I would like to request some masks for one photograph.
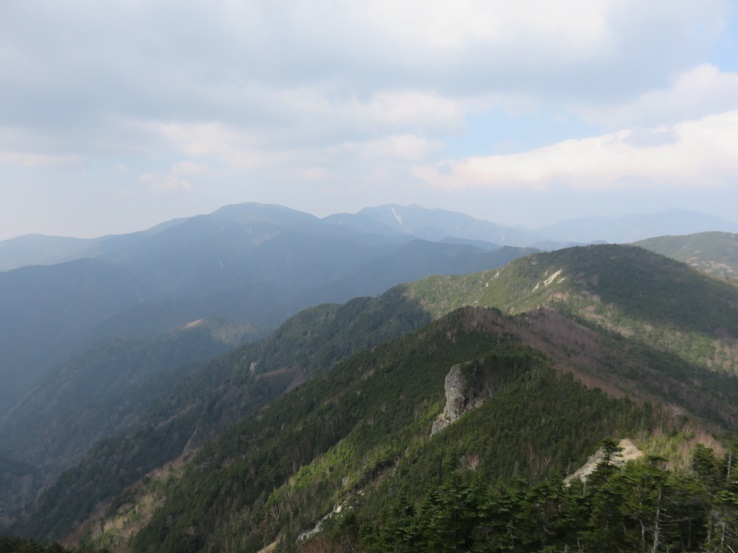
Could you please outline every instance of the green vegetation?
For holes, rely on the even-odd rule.
[[[164,502],[131,543],[136,551],[177,551],[232,550],[255,551],[281,536],[288,543],[338,505],[360,500],[367,515],[378,516],[397,493],[412,498],[420,497],[426,486],[442,482],[458,469],[498,487],[522,478],[533,483],[547,477],[563,478],[568,468],[580,465],[605,435],[634,433],[666,422],[658,410],[625,400],[614,400],[552,370],[550,362],[507,331],[507,318],[491,310],[468,309],[455,312],[420,332],[356,355],[274,402],[269,408],[228,429],[187,463],[183,476],[166,481]],[[452,365],[469,361],[465,369],[491,398],[431,439],[430,428],[444,404],[443,379]]]
[[[639,246],[679,261],[687,263],[700,270],[722,278],[738,280],[738,235],[721,232],[706,232],[683,236],[667,236],[643,240],[635,244]]]
[[[153,470],[185,453],[204,445],[225,427],[260,409],[289,389],[355,352],[373,347],[377,344],[420,328],[428,322],[428,316],[413,302],[407,301],[397,290],[377,299],[358,298],[342,306],[326,305],[306,310],[288,321],[267,340],[240,348],[215,360],[203,368],[188,375],[171,388],[156,396],[127,431],[100,442],[76,465],[64,472],[11,528],[15,533],[47,540],[64,536],[86,519],[96,506],[114,497]]]
[[[719,371],[738,373],[738,358],[735,354],[738,337],[738,288],[728,283],[714,280],[683,264],[632,246],[605,245],[574,248],[517,259],[501,269],[457,277],[431,277],[407,286],[408,297],[418,300],[435,318],[463,305],[494,307],[510,313],[522,313],[538,307],[547,306],[595,326],[601,326],[660,350],[668,351],[691,363]]]
[[[4,536],[0,536],[0,553],[72,553],[72,551],[63,547],[57,543],[49,544],[39,544],[32,540]]]
[[[495,488],[475,472],[454,470],[441,481],[428,485],[420,496],[414,497],[399,492],[376,516],[367,518],[366,509],[358,506],[335,518],[320,536],[295,548],[284,546],[283,550],[317,551],[418,552],[514,551],[522,553],[572,551],[593,552],[686,552],[693,551],[730,552],[738,548],[738,482],[733,474],[732,459],[738,452],[733,450],[723,457],[715,456],[713,451],[700,445],[695,447],[690,470],[678,473],[664,469],[664,458],[651,456],[619,468],[609,462],[617,452],[617,441],[608,439],[603,441],[605,458],[584,485],[580,481],[567,487],[558,479],[543,479],[533,484],[519,481],[507,487]]]
[[[50,488],[13,531],[53,540],[87,519],[87,546],[143,552],[258,551],[271,544],[284,551],[729,551],[737,544],[734,456],[730,435],[738,433],[738,288],[635,246],[596,246],[535,255],[513,262],[499,270],[458,277],[436,277],[394,289],[380,297],[308,309],[284,324],[270,339],[237,350],[192,373],[152,402],[131,431],[99,444],[91,454]],[[563,486],[564,477],[579,468],[605,438],[629,436],[647,453],[644,459],[619,469],[605,462],[584,485]],[[431,438],[431,428],[445,405],[444,378],[453,366],[461,367],[463,416]],[[726,432],[725,447],[709,436],[709,431]],[[604,444],[610,458],[618,442],[610,440]]]
[[[64,470],[80,459],[97,441],[111,436],[130,426],[154,398],[170,388],[182,377],[202,367],[205,361],[262,335],[253,325],[218,319],[202,321],[163,335],[145,339],[119,338],[98,343],[50,371],[12,412],[0,419],[0,452],[17,461],[34,467],[19,481],[0,461],[0,481],[12,479],[9,485],[0,487],[0,516],[17,514],[28,500],[36,496],[41,488],[50,484]]]

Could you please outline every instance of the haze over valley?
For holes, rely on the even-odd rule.
[[[470,553],[735,553],[738,548],[738,10],[735,0],[620,0],[294,1],[214,0],[207,3],[2,0],[0,15],[0,553]]]
[[[363,532],[376,526],[383,542],[399,548],[409,537],[393,537],[382,515],[403,497],[415,497],[408,524],[418,524],[412,547],[436,551],[448,538],[431,538],[421,519],[429,514],[427,486],[474,486],[475,501],[490,500],[475,478],[506,487],[523,473],[531,486],[540,481],[564,482],[605,439],[629,437],[635,448],[663,457],[662,477],[688,478],[694,452],[710,452],[717,471],[738,427],[734,400],[738,391],[738,262],[737,224],[685,211],[566,222],[547,229],[511,228],[445,210],[389,205],[320,218],[279,206],[253,203],[227,206],[213,213],[169,222],[133,234],[72,241],[38,235],[0,242],[7,270],[0,272],[3,336],[3,408],[0,420],[0,518],[7,533],[42,542],[60,540],[68,546],[118,551],[287,548],[383,549]],[[476,523],[452,516],[444,524],[468,525],[463,544],[504,543],[511,536],[479,537]],[[689,523],[701,525],[695,540],[710,543],[707,510],[715,499],[706,499]],[[536,428],[515,412],[534,401],[543,414]],[[268,518],[261,505],[266,499],[299,516]],[[568,419],[590,411],[607,424],[581,426]],[[247,531],[228,514],[242,502],[248,506]],[[546,402],[561,392],[579,399],[563,410]],[[581,520],[569,531],[580,541],[593,521]],[[325,516],[338,529],[305,531]],[[644,238],[638,245],[601,243],[603,236],[617,242],[626,237]],[[249,472],[238,485],[230,480],[233,465]],[[527,547],[570,542],[541,536]],[[329,512],[350,505],[357,519]],[[203,461],[218,458],[213,470],[201,471]],[[526,391],[528,377],[539,383],[539,391]],[[222,498],[201,504],[203,492]],[[465,424],[462,434],[442,429]],[[299,499],[308,489],[315,503]],[[677,235],[680,228],[705,232]]]

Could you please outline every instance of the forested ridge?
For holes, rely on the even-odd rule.
[[[568,486],[558,479],[545,479],[532,483],[521,479],[506,487],[492,488],[486,479],[459,470],[452,472],[440,482],[426,486],[421,495],[413,496],[401,491],[373,517],[363,508],[350,509],[330,521],[320,537],[280,549],[286,551],[466,552],[508,551],[525,552],[654,552],[658,551],[687,552],[693,551],[732,552],[738,547],[738,479],[733,466],[738,449],[734,448],[721,456],[698,443],[694,448],[689,471],[666,470],[667,460],[657,455],[616,468],[610,461],[617,452],[617,441],[608,438],[604,442],[605,458],[585,482],[577,481]]]
[[[509,320],[498,312],[471,308],[454,313],[418,333],[359,354],[290,393],[259,414],[229,429],[194,457],[181,474],[167,480],[152,482],[162,502],[130,544],[135,551],[187,551],[228,550],[257,551],[276,539],[285,546],[298,543],[296,537],[338,506],[356,504],[354,511],[361,527],[369,525],[401,495],[421,504],[428,487],[441,486],[455,473],[485,483],[485,492],[508,486],[522,479],[532,485],[542,481],[560,481],[582,463],[606,435],[649,435],[653,430],[667,428],[677,433],[683,423],[656,406],[614,398],[576,382],[572,376],[554,370],[551,361],[526,345],[508,331]],[[431,439],[431,425],[444,406],[443,380],[451,366],[460,362],[473,385],[491,395],[483,404]],[[120,502],[116,516],[126,519],[137,506],[136,496]],[[121,536],[103,531],[90,543],[113,547]],[[153,490],[138,490],[140,498]]]
[[[722,278],[738,280],[738,235],[724,232],[703,232],[684,236],[665,236],[647,239],[636,243],[638,246],[689,264],[706,272]]]
[[[46,540],[57,539],[67,534],[87,518],[97,505],[116,496],[151,471],[187,452],[203,446],[221,430],[268,404],[291,386],[295,386],[351,354],[420,328],[430,320],[424,311],[394,290],[377,299],[358,298],[343,305],[324,305],[306,310],[287,321],[269,338],[259,343],[247,345],[216,359],[201,370],[188,375],[156,398],[127,431],[99,442],[74,466],[67,470],[57,479],[9,530]]]
[[[465,276],[434,278],[394,288],[386,295],[308,309],[284,324],[270,339],[238,349],[191,374],[154,400],[138,426],[101,444],[46,492],[12,530],[41,540],[57,539],[77,527],[73,542],[94,550],[157,552],[260,551],[268,545],[279,551],[711,551],[729,552],[738,548],[738,481],[735,470],[738,399],[738,287],[706,277],[685,265],[634,247],[597,246],[529,256],[498,270]],[[647,455],[622,467],[606,461],[583,483],[563,483],[602,443],[610,460],[621,437],[630,437]],[[431,429],[449,400],[443,381],[455,366],[461,372],[463,415],[432,437]]]

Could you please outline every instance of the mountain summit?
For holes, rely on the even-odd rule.
[[[392,204],[363,209],[355,214],[338,214],[329,216],[323,219],[327,222],[364,232],[369,232],[392,236],[403,236],[410,235],[432,241],[448,239],[457,239],[484,242],[500,245],[521,246],[535,246],[535,242],[541,242],[545,239],[532,232],[473,218],[465,214],[439,209],[427,209],[416,205],[404,206]]]

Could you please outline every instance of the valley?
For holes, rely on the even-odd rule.
[[[280,1],[0,0],[0,553],[738,553],[738,0],[623,1]]]
[[[635,245],[598,244],[541,251],[535,248],[556,241],[544,235],[511,235],[516,245],[492,244],[504,231],[460,217],[395,206],[322,220],[275,206],[245,204],[190,220],[176,221],[133,236],[64,243],[64,253],[95,258],[0,272],[0,283],[18,291],[23,282],[50,282],[34,313],[50,322],[33,347],[64,341],[37,377],[15,383],[19,391],[0,418],[0,522],[4,533],[89,551],[516,551],[723,550],[738,545],[738,506],[731,461],[738,452],[738,289],[730,273],[735,236],[721,233],[650,239]],[[76,297],[79,305],[116,306],[80,317],[76,337],[58,334],[78,277],[67,276],[67,289],[53,283],[57,273],[76,275],[76,263],[116,275],[110,288],[95,275]],[[626,464],[609,463],[619,441],[628,438],[644,455]],[[600,447],[603,460],[586,479],[565,481]],[[0,295],[7,306],[33,305],[33,291]],[[29,318],[2,319],[17,334],[35,323]],[[657,515],[663,499],[676,514]]]

